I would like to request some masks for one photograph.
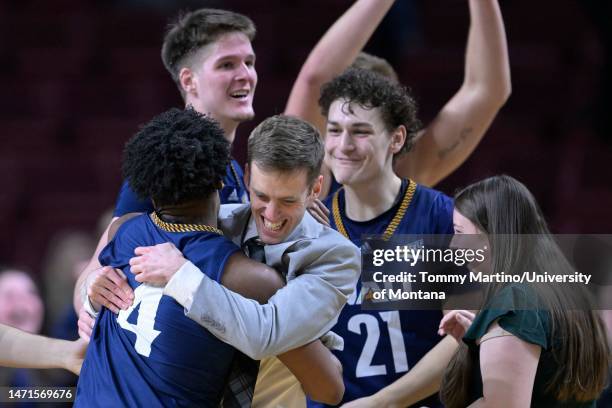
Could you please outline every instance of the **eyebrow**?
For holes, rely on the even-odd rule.
[[[242,54],[240,53],[228,53],[230,54],[225,54],[215,59],[216,62],[228,59],[242,58]],[[250,53],[246,55],[246,59],[251,58],[255,59],[256,57],[255,53]]]
[[[373,128],[373,125],[367,122],[360,122],[352,124],[352,127],[362,127]]]
[[[359,122],[355,123],[349,125],[352,127],[363,127],[372,128],[373,130],[373,125],[367,122]],[[339,126],[339,123],[335,121],[328,121],[327,125]]]
[[[297,200],[300,198],[295,196],[289,195],[291,196],[278,197],[275,199],[282,200]],[[268,195],[260,191],[253,187],[252,188],[256,195],[260,195],[262,196],[269,197]]]

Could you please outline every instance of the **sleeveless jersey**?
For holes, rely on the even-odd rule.
[[[357,288],[342,311],[337,324],[332,330],[344,338],[344,350],[333,352],[342,363],[344,380],[346,388],[342,403],[373,394],[406,374],[441,338],[437,333],[439,322],[442,317],[441,311],[429,310],[419,311],[395,310],[381,311],[361,310],[361,278],[357,283]],[[329,220],[333,228],[340,231],[344,228],[350,240],[359,247],[362,243],[361,234],[375,234],[382,235],[396,215],[403,201],[407,199],[410,203],[393,234],[453,234],[452,217],[453,203],[451,199],[442,193],[403,179],[398,201],[388,211],[369,221],[358,222],[348,219],[345,214],[344,189],[337,191],[338,213],[342,226],[337,225],[333,212],[334,195],[327,196],[325,203],[332,213]],[[414,406],[441,406],[436,396],[422,401]],[[309,407],[322,406],[309,400]]]
[[[163,288],[137,283],[130,271],[129,261],[136,246],[148,246],[170,241],[190,260],[212,279],[220,281],[227,259],[239,248],[221,235],[211,232],[168,232],[155,225],[147,213],[124,222],[115,237],[102,251],[99,258],[102,265],[109,265],[123,270],[135,295],[133,306],[117,315],[104,307],[96,322],[79,380],[75,404],[84,407],[116,407],[197,406],[214,407],[218,406],[226,384],[235,349],[219,340],[196,323],[185,316],[183,308],[173,299],[162,294]]]

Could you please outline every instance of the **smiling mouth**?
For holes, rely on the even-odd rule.
[[[230,92],[230,97],[234,99],[241,100],[246,100],[248,97],[250,93],[248,90],[238,90],[240,91],[235,91],[231,93]]]
[[[275,232],[279,231],[286,223],[286,220],[275,223],[273,223],[267,220],[263,217],[261,217],[263,222],[264,227],[269,230]]]
[[[338,162],[342,164],[356,164],[360,162],[362,160],[354,159],[342,158],[334,157],[334,159]]]

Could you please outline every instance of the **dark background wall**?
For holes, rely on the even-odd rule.
[[[256,47],[259,78],[256,102],[256,120],[240,126],[234,156],[243,161],[247,133],[265,117],[283,111],[289,90],[303,61],[320,36],[353,1],[341,0],[250,1],[246,0],[176,2],[136,0],[128,1],[4,0],[0,4],[0,263],[25,266],[37,274],[44,252],[56,233],[70,228],[93,231],[100,215],[113,205],[120,182],[121,147],[140,125],[162,110],[183,104],[158,55],[165,26],[179,8],[214,6],[249,14],[258,26]],[[555,232],[612,232],[612,193],[609,180],[612,155],[606,99],[610,95],[609,64],[610,31],[604,25],[611,20],[608,1],[548,0],[501,0],[509,40],[513,94],[471,159],[438,187],[450,195],[456,188],[491,174],[508,173],[523,181],[534,192]],[[392,60],[404,84],[409,85],[420,100],[422,120],[427,123],[460,86],[463,75],[463,56],[469,22],[467,0],[400,0],[367,49]]]

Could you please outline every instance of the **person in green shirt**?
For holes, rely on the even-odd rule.
[[[606,385],[610,358],[610,353],[602,320],[591,305],[584,285],[569,285],[533,283],[495,283],[486,287],[482,309],[476,314],[461,309],[448,313],[440,322],[440,333],[452,335],[463,343],[447,368],[441,387],[441,398],[447,407],[595,407],[595,401]],[[484,234],[490,253],[482,264],[470,266],[486,273],[532,271],[561,273],[574,273],[551,235],[541,212],[533,196],[523,184],[508,176],[495,176],[468,186],[456,195],[453,220],[456,237],[461,238],[461,234]]]

